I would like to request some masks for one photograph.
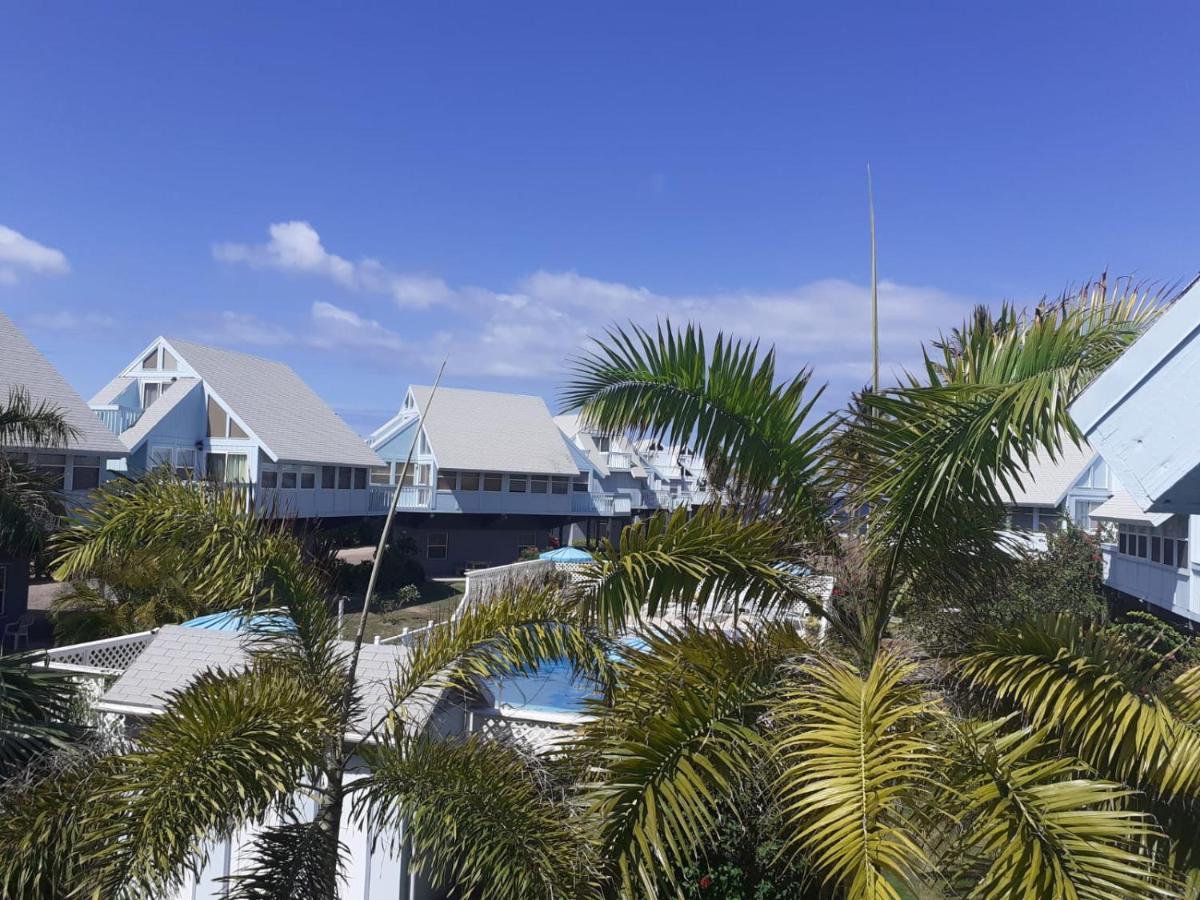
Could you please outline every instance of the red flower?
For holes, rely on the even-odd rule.
[[[706,890],[710,887],[712,883],[712,879],[708,875],[702,876],[699,880],[699,886],[702,890]]]

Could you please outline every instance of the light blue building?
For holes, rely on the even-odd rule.
[[[527,548],[542,550],[555,541],[568,544],[572,533],[609,534],[633,515],[630,495],[605,488],[599,468],[557,428],[543,399],[535,396],[441,387],[430,404],[430,387],[411,386],[398,413],[368,438],[368,444],[383,460],[371,473],[375,508],[384,509],[393,491],[399,489],[397,532],[414,540],[426,571],[432,575],[454,575],[468,569],[511,563]],[[422,428],[419,421],[421,410],[428,410]],[[413,465],[403,471],[411,449]]]
[[[287,365],[263,358],[183,340],[158,337],[89,402],[92,410],[120,440],[129,455],[122,469],[132,476],[165,465],[183,477],[205,477],[222,482],[247,485],[257,507],[304,519],[363,516],[372,511],[369,471],[382,461]]]

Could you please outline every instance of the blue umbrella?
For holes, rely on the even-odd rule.
[[[581,549],[573,547],[562,547],[549,551],[540,554],[541,559],[549,560],[554,562],[573,563],[589,562],[593,560],[592,555]]]
[[[185,627],[228,632],[245,631],[251,624],[255,627],[273,631],[288,631],[294,629],[294,624],[288,616],[278,613],[269,613],[253,615],[248,622],[242,610],[232,610],[199,617],[180,623]]]

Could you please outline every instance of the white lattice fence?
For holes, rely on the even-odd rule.
[[[576,726],[571,724],[503,715],[498,712],[476,710],[472,714],[472,732],[481,734],[490,739],[519,743],[527,746],[537,752],[544,752],[552,749],[570,737]]]
[[[154,630],[95,641],[52,648],[46,652],[46,664],[52,668],[59,664],[70,666],[80,666],[112,673],[122,673],[154,639]]]

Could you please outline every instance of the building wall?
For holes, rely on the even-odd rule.
[[[29,559],[0,556],[0,576],[3,580],[3,605],[0,609],[0,633],[3,629],[3,626],[20,618],[27,610],[28,599]],[[7,646],[4,650],[11,650]]]
[[[417,546],[417,557],[428,577],[451,577],[460,575],[468,568],[481,568],[507,564],[518,560],[521,546],[532,545],[541,551],[551,548],[551,534],[562,540],[568,536],[570,525],[567,520],[537,516],[486,516],[466,514],[430,515],[410,515],[398,513],[393,528],[393,534],[409,536]],[[442,535],[445,539],[445,555],[443,559],[439,549]],[[431,535],[433,552],[430,556]]]

